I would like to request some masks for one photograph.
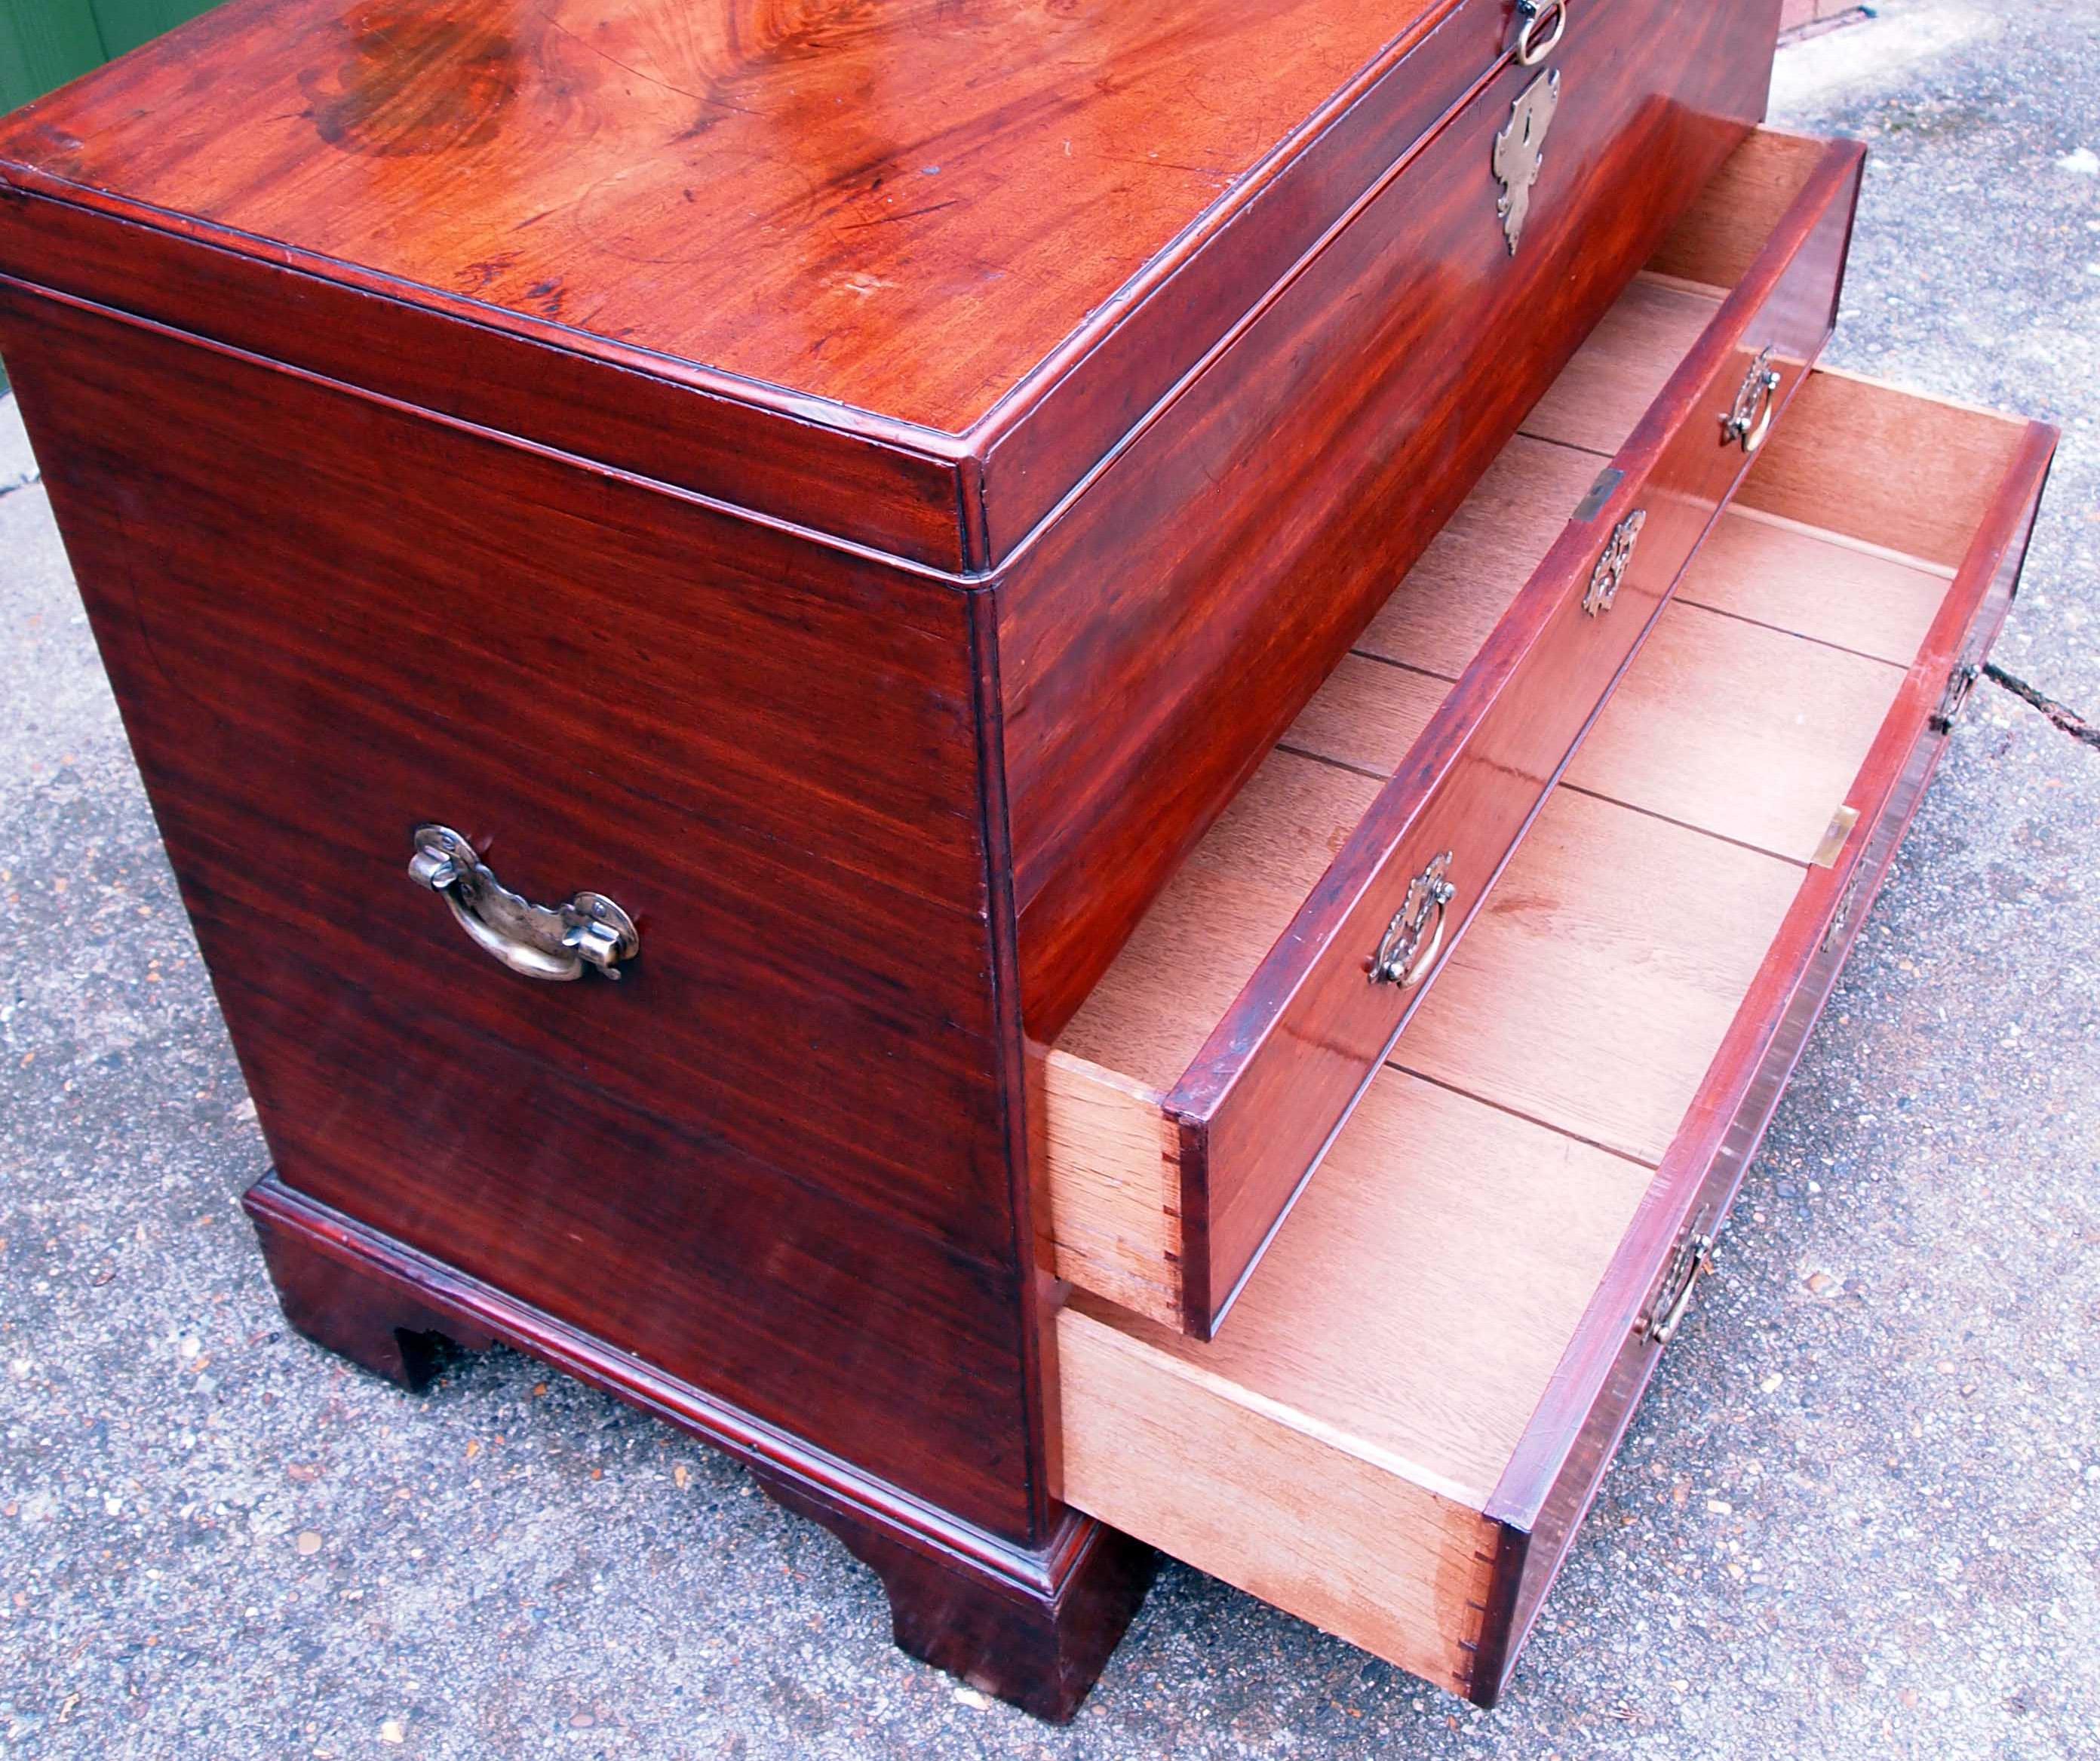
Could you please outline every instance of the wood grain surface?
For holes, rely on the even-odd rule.
[[[1027,1538],[1046,1518],[1032,1411],[1032,1269],[1004,1088],[1012,1022],[997,1008],[972,595],[774,536],[762,545],[742,521],[234,355],[10,286],[0,294],[0,337],[142,773],[278,1167],[289,1184],[990,1529]],[[593,888],[634,915],[643,949],[622,982],[538,984],[501,969],[404,872],[413,828],[430,819],[457,826],[508,884],[546,904]]]
[[[1705,285],[1668,282],[1644,273],[1635,278],[1524,419],[1520,432],[1608,457],[1615,452],[1665,390],[1670,377],[1713,322],[1733,280]],[[1701,209],[1714,199],[1710,187],[1696,205]]]
[[[1679,602],[1708,607],[1776,629],[1786,630],[1861,655],[1907,667],[1931,625],[1953,572],[1737,505],[1723,514],[1679,589]]]
[[[1185,1192],[1183,1214],[1207,1232],[1214,1323],[1393,1035],[1405,1032],[1413,994],[1365,984],[1367,960],[1416,876],[1446,849],[1459,865],[1445,950],[1456,942],[1550,786],[1749,462],[1740,448],[1724,443],[1717,419],[1762,346],[1788,363],[1812,360],[1829,331],[1859,174],[1859,148],[1829,143],[1815,159],[1758,258],[1643,410],[1612,461],[1617,483],[1572,519],[1277,947],[1169,1099],[1201,1152],[1184,1163],[1210,1209]],[[1582,602],[1608,533],[1636,507],[1647,520],[1610,612],[1590,616]],[[1673,324],[1643,313],[1652,347],[1674,343]],[[1782,373],[1782,400],[1801,382],[1795,366]],[[1740,152],[1762,156],[1766,137],[1754,135]]]
[[[1856,541],[1950,572],[1962,565],[2027,439],[2027,426],[1998,414],[1937,399],[1905,398],[1878,382],[1839,371],[1819,371],[1805,387],[1801,417],[1776,435],[1741,498],[1745,509],[1795,521],[1816,532]]]
[[[1214,832],[1161,894],[1049,1056],[1074,1058],[1048,1093],[1071,1101],[1097,1069],[1113,1071],[1095,1119],[1119,1118],[1136,1088],[1158,1089],[1182,1138],[1180,1200],[1144,1213],[1175,1221],[1157,1240],[1145,1313],[1164,1290],[1181,1289],[1189,1331],[1205,1338],[1423,993],[1365,983],[1369,960],[1417,872],[1449,850],[1457,889],[1445,944],[1454,944],[1748,461],[1718,425],[1758,343],[1792,361],[1814,354],[1828,328],[1860,163],[1857,148],[1829,143],[1804,157],[1791,139],[1758,134],[1737,157],[1781,160],[1802,174],[1765,247],[1737,286],[1636,280],[1347,655]],[[1294,762],[1303,757],[1387,783],[1294,907],[1280,866],[1264,880],[1264,844],[1233,831],[1246,801],[1269,801],[1262,822],[1290,832],[1279,789],[1304,790],[1295,861],[1336,849],[1326,801],[1338,787]],[[1582,602],[1607,533],[1636,505],[1648,521],[1613,610],[1592,616]],[[1084,1176],[1057,1185],[1060,1204],[1083,1203],[1117,1142],[1137,1141],[1122,1128],[1088,1148]],[[1126,1225],[1121,1184],[1101,1193],[1101,1213]],[[1060,1240],[1097,1239],[1101,1233],[1075,1216]],[[1680,245],[1671,260],[1695,269],[1718,269]],[[1132,1256],[1121,1251],[1113,1276],[1127,1290]],[[1053,1150],[1083,1141],[1052,1122]],[[1065,1272],[1084,1284],[1091,1274],[1075,1253]]]
[[[1126,952],[1061,1037],[1058,1051],[1105,1064],[1162,1094],[1174,1086],[1310,889],[1342,848],[1377,795],[1379,779],[1294,752],[1277,751],[1250,781],[1140,926]],[[1422,710],[1419,676],[1374,663],[1352,703],[1331,711],[1356,731],[1366,722],[1388,736]],[[1363,731],[1356,744],[1365,748],[1376,743],[1374,735]]]
[[[1321,0],[1202,0],[1170,9],[1085,3],[748,4],[748,0],[454,0],[439,11],[406,0],[232,0],[202,20],[21,113],[0,130],[0,157],[143,209],[192,218],[249,249],[275,245],[510,315],[943,431],[960,432],[1388,50],[1447,9],[1449,0],[1401,0],[1369,8]],[[1485,74],[1501,43],[1489,40],[1471,75]]]
[[[1004,556],[1421,139],[1507,56],[1516,25],[1513,0],[1405,0],[1373,11],[1321,0],[1207,0],[1170,15],[1081,0],[774,7],[736,0],[562,0],[522,11],[503,0],[470,0],[437,16],[411,3],[236,1],[0,126],[0,269],[283,360],[954,572]]]
[[[1496,1698],[1660,1353],[1635,1327],[1687,1229],[1716,1229],[1859,924],[1838,911],[1855,872],[1870,885],[1886,870],[1944,739],[1927,720],[1952,665],[1985,647],[2011,595],[2054,436],[2036,425],[2001,423],[2001,475],[1970,496],[1971,539],[1907,671],[1789,634],[1797,670],[1771,679],[1712,748],[1717,786],[1768,750],[1824,690],[1820,655],[1873,669],[1883,713],[1846,792],[1864,816],[1838,868],[1805,866],[1563,784],[1511,864],[1444,979],[1344,1129],[1215,1339],[1202,1344],[1083,1297],[1060,1320],[1067,1376],[1061,1406],[1068,1496],[1389,1659],[1488,1704]],[[1728,697],[1740,655],[1717,642],[1643,648],[1614,704],[1660,740],[1678,692]],[[1841,394],[1851,404],[1887,399],[1877,416],[1931,439],[1936,415],[1928,401],[1864,386]],[[1467,1543],[1487,1577],[1439,1594]],[[1704,611],[1709,629],[1763,640],[1776,633]],[[1881,559],[1841,539],[1831,548],[1861,563],[1871,594]],[[1365,1582],[1383,1587],[1374,1609],[1355,1600]],[[1478,1511],[1499,1535],[1467,1526]]]
[[[1205,1376],[1228,1380],[1251,1407],[1301,1415],[1304,1425],[1358,1454],[1477,1508],[1484,1506],[1544,1392],[1547,1380],[1651,1179],[1652,1169],[1445,1087],[1388,1068],[1376,1081],[1216,1340],[1202,1344],[1154,1325],[1118,1322],[1127,1335]],[[1068,1461],[1073,1401],[1066,1392]]]
[[[1480,1698],[1493,1702],[1542,1605],[1661,1353],[1637,1330],[1663,1271],[1692,1231],[1718,1231],[1948,742],[1933,719],[1952,669],[1988,653],[2014,597],[2058,436],[2045,425],[1994,417],[1837,373],[1815,374],[1807,408],[1823,421],[1864,418],[1868,430],[1993,461],[1957,492],[1970,534],[1897,698],[1850,791],[1862,819],[1835,866],[1809,868],[1786,920],[1562,1361],[1489,1507],[1511,1535],[1492,1599],[1509,1617],[1482,1648]],[[1822,507],[1833,530],[1860,526],[1854,470],[1828,477]],[[1838,457],[1840,435],[1815,421],[1789,430],[1797,458]],[[1773,472],[1795,514],[1813,517],[1812,478],[1790,465]],[[1935,508],[1936,523],[1957,510]]]
[[[889,1602],[894,1640],[905,1650],[1050,1720],[1071,1718],[1142,1599],[1156,1561],[1150,1548],[1066,1509],[1035,1546],[1018,1546],[974,1529],[831,1453],[774,1428],[715,1392],[695,1388],[650,1362],[289,1188],[273,1172],[244,1196],[289,1322],[316,1343],[411,1389],[426,1383],[444,1344],[473,1351],[503,1343],[700,1437],[748,1467],[760,1487],[784,1507],[825,1525],[880,1577]]]
[[[996,587],[1026,1024],[1036,1040],[1054,1041],[1173,871],[1288,726],[1587,334],[1762,109],[1771,6],[1749,0],[1688,11],[1661,0],[1616,0],[1586,14],[1554,59],[1564,91],[1521,249],[1512,257],[1497,215],[1491,140],[1538,70],[1509,68],[1403,164],[1318,254],[1258,311],[1224,354],[1110,460],[1078,500],[1004,572]]]
[[[1814,859],[1896,695],[1906,668],[1679,602],[1665,608],[1640,658],[1565,772],[1569,785],[1764,851],[1804,863]],[[1924,578],[1943,596],[1947,583],[1930,576]],[[1790,714],[1774,716],[1773,704],[1789,704]],[[1784,567],[1792,551],[1769,563]]]
[[[1629,807],[1563,788],[1551,799],[1393,1053],[1397,1065],[1627,1156],[1656,1163],[1674,1136],[1800,884],[1801,866],[1652,818]]]
[[[1476,1511],[1357,1452],[1295,1410],[1270,1406],[1231,1383],[1150,1348],[1081,1304],[1061,1312],[1057,1331],[1069,1418],[1065,1428],[1063,1494],[1078,1508],[1111,1512],[1101,1519],[1451,1691],[1464,1692],[1495,1560],[1493,1527]]]
[[[1521,435],[1507,444],[1472,492],[1410,568],[1354,645],[1356,653],[1414,668],[1454,683],[1473,662],[1529,578],[1562,535],[1570,514],[1590,490],[1605,461],[1590,452]]]

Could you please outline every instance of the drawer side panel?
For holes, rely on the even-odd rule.
[[[1468,1693],[1498,1547],[1497,1528],[1472,1509],[1246,1404],[1241,1390],[1144,1348],[1082,1310],[1068,1307],[1057,1319],[1062,1410],[1084,1420],[1061,1428],[1061,1498],[1073,1505],[1454,1693]]]

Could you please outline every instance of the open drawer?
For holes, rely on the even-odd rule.
[[[1659,1353],[1682,1317],[1736,1189],[2012,595],[2055,438],[2049,430],[1819,372],[1708,543],[1430,995],[1249,1282],[1229,1325],[1208,1345],[1079,1293],[1058,1317],[1062,1494],[1070,1503],[1434,1681],[1485,1703],[1495,1697]]]
[[[1279,1221],[1422,999],[1758,446],[1782,414],[1832,325],[1861,158],[1857,147],[1760,130],[1745,143],[1599,327],[1305,712],[1162,894],[1113,966],[1039,1063],[1039,1100],[1057,1273],[1197,1338],[1209,1338]]]

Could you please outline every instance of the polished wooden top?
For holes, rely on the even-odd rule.
[[[0,157],[37,184],[118,195],[260,251],[280,245],[513,315],[949,434],[966,432],[1176,237],[1452,8],[1446,0],[237,0],[0,123]]]

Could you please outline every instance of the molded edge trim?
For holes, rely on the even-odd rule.
[[[101,223],[142,229],[226,268],[229,263],[372,298],[385,308],[373,316],[395,325],[435,320],[463,326],[486,346],[538,346],[624,375],[641,375],[774,421],[887,449],[902,474],[951,483],[957,548],[905,552],[913,561],[973,574],[1016,558],[1136,433],[1149,426],[1245,326],[1451,117],[1514,59],[1507,19],[1496,26],[1502,43],[1431,125],[1406,143],[1340,210],[1321,219],[1310,245],[1238,302],[1241,315],[1139,399],[1135,417],[1087,449],[1083,469],[1042,496],[1012,532],[997,531],[985,504],[986,466],[993,449],[1035,413],[1050,415],[1102,344],[1148,312],[1192,263],[1208,257],[1240,219],[1324,152],[1347,151],[1360,135],[1374,132],[1405,64],[1440,32],[1457,25],[1480,0],[1452,0],[1390,41],[1287,130],[1233,185],[1193,214],[1125,284],[1094,309],[966,429],[955,434],[597,334],[71,179],[20,160],[0,158],[0,196],[40,200]],[[51,270],[51,289],[97,299],[116,297],[110,289],[74,285]],[[521,438],[553,450],[567,450],[561,432],[535,432]],[[778,506],[752,510],[793,519],[796,511]],[[1492,0],[1489,10],[1514,18],[1515,7]]]
[[[408,1291],[419,1305],[519,1350],[708,1441],[802,1496],[841,1512],[936,1562],[997,1582],[1031,1601],[1056,1604],[1092,1544],[1097,1524],[1076,1512],[1064,1509],[1041,1549],[1030,1549],[968,1525],[807,1442],[664,1372],[646,1362],[295,1190],[271,1171],[249,1189],[242,1205],[258,1225],[285,1232],[320,1254]]]

